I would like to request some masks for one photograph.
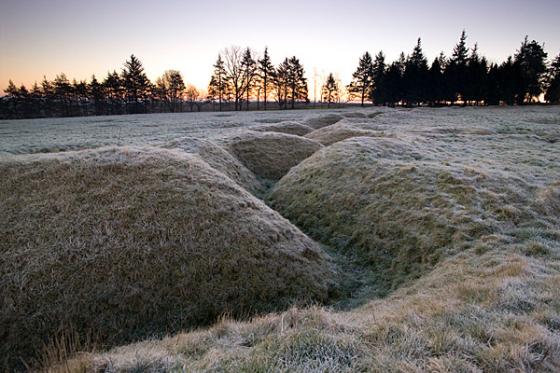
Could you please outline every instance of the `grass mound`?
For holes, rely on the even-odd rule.
[[[321,148],[320,144],[312,140],[297,136],[280,133],[255,132],[251,131],[229,139],[227,141],[229,150],[250,170],[256,175],[262,179],[277,180],[287,173],[291,168],[314,153]]]
[[[346,139],[354,137],[383,137],[386,135],[381,131],[374,131],[356,128],[347,123],[339,122],[332,125],[321,128],[307,134],[305,137],[312,139],[321,143],[322,145],[327,146]]]
[[[498,372],[525,371],[556,372],[560,366],[560,317],[558,309],[560,296],[560,244],[550,245],[556,253],[545,260],[521,255],[513,248],[494,240],[494,248],[481,255],[466,253],[444,261],[432,272],[417,281],[413,286],[400,289],[387,298],[375,300],[350,312],[336,313],[317,308],[290,310],[280,314],[272,314],[243,323],[225,320],[209,329],[181,334],[158,341],[149,341],[114,349],[105,353],[80,355],[59,365],[53,365],[53,372],[143,371],[252,372],[285,371],[304,372],[425,372]]]
[[[321,249],[290,223],[228,178],[195,156],[175,151],[151,148],[103,148],[98,150],[6,159],[0,162],[0,250],[1,298],[0,319],[2,368],[15,367],[19,356],[30,362],[44,342],[70,329],[83,338],[88,335],[105,346],[211,322],[222,314],[244,316],[297,304],[328,299],[332,271]]]
[[[171,148],[178,149],[184,152],[196,154],[213,168],[223,173],[243,187],[253,193],[258,194],[262,192],[263,188],[262,184],[258,181],[255,175],[249,170],[236,158],[219,145],[209,140],[191,137],[183,137],[166,144],[166,148]]]
[[[302,136],[314,130],[306,125],[293,121],[284,121],[278,123],[265,125],[261,125],[250,128],[255,131],[266,132],[276,132]]]
[[[314,129],[318,129],[324,127],[329,126],[338,122],[344,118],[344,117],[338,114],[328,114],[308,119],[305,123],[306,125]]]
[[[378,284],[390,290],[423,274],[443,258],[451,256],[470,246],[478,239],[514,227],[527,227],[540,219],[538,209],[532,207],[533,194],[528,191],[532,188],[520,179],[506,175],[432,161],[417,161],[414,148],[396,139],[378,139],[361,137],[340,142],[323,149],[294,168],[276,184],[270,195],[271,206],[312,236],[358,257],[373,268],[378,275]]]

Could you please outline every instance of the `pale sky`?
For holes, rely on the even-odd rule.
[[[17,84],[31,85],[35,81],[40,82],[45,74],[49,80],[62,71],[70,78],[89,79],[92,73],[103,79],[109,70],[120,70],[124,61],[133,53],[140,58],[150,79],[154,79],[168,69],[178,69],[186,81],[202,88],[206,88],[216,56],[222,49],[231,45],[248,46],[260,52],[267,46],[275,65],[288,56],[296,55],[303,63],[309,78],[312,97],[314,67],[319,75],[334,72],[347,85],[360,56],[367,50],[374,54],[383,49],[389,60],[396,59],[401,51],[410,53],[418,37],[422,37],[424,51],[431,61],[442,50],[449,56],[463,29],[467,29],[469,46],[478,41],[480,52],[493,61],[501,61],[516,51],[525,35],[544,43],[550,58],[560,53],[560,0],[474,0],[463,2],[437,0],[427,1],[389,1],[329,0],[317,1],[289,0],[263,1],[117,0],[0,0],[0,89],[4,90],[10,78]]]

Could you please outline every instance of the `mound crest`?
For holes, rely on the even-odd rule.
[[[340,115],[336,114],[326,114],[328,115],[324,115],[309,119],[305,122],[306,125],[314,129],[318,129],[324,127],[329,126],[338,122],[344,118]]]
[[[277,123],[257,126],[250,128],[255,131],[266,132],[276,132],[302,136],[314,130],[306,125],[293,121],[285,121]]]
[[[212,167],[228,176],[231,179],[251,192],[257,194],[262,192],[263,187],[254,174],[249,170],[235,157],[220,146],[209,140],[191,137],[183,137],[168,143],[165,147],[177,149],[187,153],[196,154]]]
[[[326,256],[317,245],[286,220],[222,174],[195,156],[174,151],[151,148],[106,148],[98,150],[11,160],[0,162],[0,250],[2,257],[0,264],[2,297],[0,327],[2,339],[0,350],[4,366],[13,366],[17,358],[32,358],[44,341],[69,328],[83,336],[89,333],[105,346],[156,334],[170,332],[213,321],[222,314],[242,316],[298,304],[327,299],[332,275]]]
[[[229,150],[250,170],[262,179],[277,180],[286,174],[291,168],[307,158],[321,148],[321,144],[309,139],[297,136],[279,133],[273,133],[247,132],[243,134],[227,140]]]
[[[433,161],[415,161],[414,147],[396,139],[355,138],[337,143],[323,149],[293,169],[275,185],[270,196],[271,206],[316,238],[327,239],[331,245],[358,255],[379,274],[381,283],[390,289],[419,276],[444,257],[461,250],[465,244],[493,232],[499,224],[521,223],[530,219],[528,196],[522,190],[528,188],[520,181],[457,166],[449,166]]]
[[[383,132],[366,130],[352,127],[351,125],[343,122],[339,122],[316,130],[304,136],[319,142],[325,146],[353,137],[382,137],[386,135]]]

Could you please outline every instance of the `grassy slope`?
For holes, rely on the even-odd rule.
[[[196,156],[154,148],[103,148],[98,150],[47,156],[17,157],[0,164],[0,234],[2,306],[1,313],[2,346],[0,350],[3,366],[13,366],[17,357],[33,358],[44,341],[63,331],[72,330],[81,336],[89,335],[100,343],[113,344],[211,322],[223,314],[242,316],[286,307],[291,304],[325,300],[328,296],[332,274],[324,254],[317,245],[275,212]]]
[[[328,307],[297,308],[243,322],[223,320],[212,327],[159,340],[150,340],[100,353],[84,353],[50,366],[52,371],[154,371],[177,370],[214,372],[233,371],[257,372],[282,371],[470,372],[487,371],[556,371],[560,370],[560,150],[556,142],[560,137],[560,115],[556,109],[472,109],[389,111],[378,113],[343,113],[349,126],[339,122],[335,134],[357,130],[370,131],[387,137],[349,139],[324,148],[295,168],[279,182],[269,201],[314,237],[333,246],[342,255],[374,277],[368,282],[391,292],[383,299],[366,298],[372,293],[362,292],[360,305],[343,311]],[[317,128],[337,122],[343,117],[337,114],[305,123]]]

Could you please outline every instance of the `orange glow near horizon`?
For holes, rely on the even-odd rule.
[[[424,51],[430,60],[443,51],[449,56],[463,28],[468,31],[470,47],[478,40],[481,53],[493,61],[501,61],[515,52],[525,35],[544,43],[551,58],[560,51],[560,24],[555,18],[560,12],[560,3],[552,0],[530,2],[498,0],[490,4],[477,0],[464,4],[436,0],[421,2],[404,2],[347,0],[342,4],[335,0],[302,2],[287,0],[285,6],[279,7],[274,3],[252,0],[233,3],[216,0],[212,4],[174,0],[155,4],[148,0],[131,1],[125,0],[115,1],[101,0],[93,2],[62,0],[50,2],[35,0],[3,0],[0,6],[0,89],[4,91],[10,78],[17,85],[24,84],[29,88],[35,81],[39,83],[45,75],[51,81],[57,74],[65,73],[69,79],[90,80],[92,73],[102,80],[112,70],[120,71],[125,60],[133,53],[143,62],[148,77],[153,81],[166,70],[175,69],[181,72],[186,82],[203,89],[207,86],[217,54],[224,48],[233,45],[248,46],[260,52],[267,46],[275,65],[288,56],[296,55],[304,64],[310,87],[310,95],[313,100],[314,69],[317,73],[319,83],[330,71],[338,75],[343,85],[348,83],[359,58],[367,49],[372,55],[383,49],[389,61],[396,59],[401,51],[410,53],[418,36],[422,37]],[[503,17],[503,11],[508,11],[508,17]]]

